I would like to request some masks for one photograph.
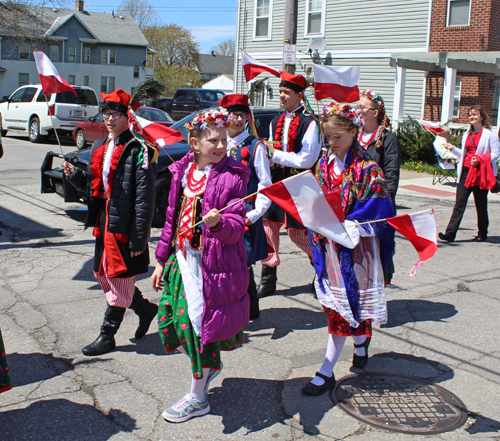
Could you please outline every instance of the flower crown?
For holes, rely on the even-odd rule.
[[[322,119],[327,115],[337,115],[349,120],[357,127],[361,127],[364,123],[357,112],[348,104],[339,104],[331,103],[331,104],[323,108],[320,114],[320,119]]]
[[[184,126],[189,130],[193,129],[198,130],[205,130],[210,125],[215,125],[217,128],[228,127],[232,124],[233,119],[225,109],[214,109],[209,111],[203,112],[196,115],[191,122],[184,123]]]
[[[369,89],[365,89],[362,93],[362,97],[363,96],[373,101],[377,104],[378,104],[383,110],[385,106],[383,101],[381,97],[374,93]]]

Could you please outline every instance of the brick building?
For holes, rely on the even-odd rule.
[[[490,116],[493,125],[499,125],[498,107],[500,88],[500,0],[433,0],[430,18],[429,52],[408,54],[392,53],[391,65],[397,67],[399,75],[396,79],[395,97],[398,93],[404,97],[404,80],[406,69],[425,71],[425,82],[424,119],[445,122],[450,120],[457,124],[467,124],[468,120],[467,108],[475,104],[482,105]],[[401,102],[395,104],[395,113],[399,116],[404,115]]]

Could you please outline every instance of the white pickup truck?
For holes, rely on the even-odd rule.
[[[74,86],[76,95],[72,92],[62,92],[44,96],[41,84],[33,84],[20,87],[13,94],[0,104],[0,129],[2,137],[9,131],[28,134],[31,142],[42,142],[54,129],[63,134],[72,132],[77,124],[88,119],[88,117],[95,116],[99,111],[98,99],[94,90],[88,87],[80,86]]]

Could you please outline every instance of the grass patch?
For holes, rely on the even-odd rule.
[[[406,170],[415,171],[419,173],[423,173],[434,174],[435,172],[435,166],[424,163],[421,163],[410,160],[405,162],[400,165],[400,168]],[[456,177],[456,171],[452,171],[452,176]]]

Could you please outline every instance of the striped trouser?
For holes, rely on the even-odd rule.
[[[264,219],[263,224],[268,246],[268,257],[260,262],[262,265],[266,265],[274,268],[280,264],[279,253],[279,246],[280,230],[283,224],[276,222]],[[288,228],[287,232],[292,242],[297,245],[300,249],[306,253],[310,261],[312,261],[312,250],[308,230],[304,229],[300,229]]]
[[[104,275],[100,275],[94,271],[94,275],[104,292],[106,296],[107,301],[110,306],[116,306],[126,308],[130,307],[135,290],[135,284],[136,280],[135,276],[129,277],[108,277],[106,269],[105,254],[103,258]]]

